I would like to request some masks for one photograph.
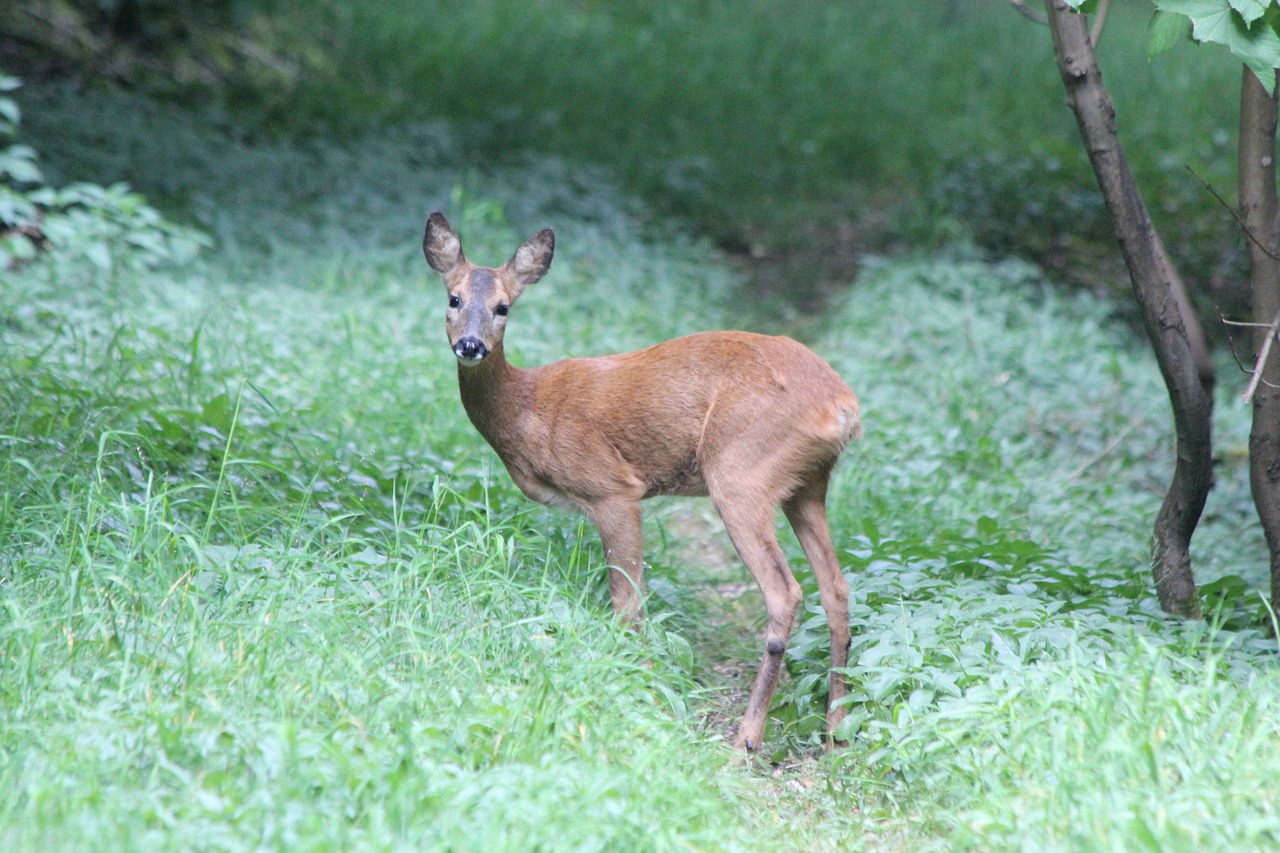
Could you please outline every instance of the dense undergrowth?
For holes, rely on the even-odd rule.
[[[810,593],[769,737],[781,768],[734,766],[718,720],[706,607],[678,594],[702,572],[651,535],[655,578],[650,627],[636,636],[611,622],[596,536],[580,519],[529,505],[464,419],[439,319],[443,300],[417,249],[426,212],[444,206],[476,261],[497,263],[536,225],[557,227],[557,262],[512,315],[510,349],[518,364],[618,350],[710,326],[784,331],[782,318],[751,313],[717,253],[697,242],[641,239],[649,212],[591,172],[533,156],[514,168],[476,168],[448,125],[416,124],[336,142],[264,143],[145,99],[45,89],[35,139],[49,175],[146,176],[214,242],[196,259],[154,254],[147,244],[73,226],[36,261],[2,274],[0,319],[0,845],[6,849],[331,847],[449,849],[1265,848],[1277,842],[1273,774],[1280,724],[1274,654],[1257,594],[1265,561],[1239,460],[1227,454],[1195,554],[1213,627],[1167,621],[1150,598],[1145,538],[1172,452],[1163,391],[1143,349],[1096,299],[1056,292],[1030,264],[951,255],[870,262],[853,289],[803,330],[863,397],[868,435],[848,452],[829,499],[838,547],[854,588],[849,747],[817,762],[825,630],[795,543],[787,546]],[[1224,447],[1243,441],[1247,413],[1228,387],[1219,406]]]
[[[655,209],[678,212],[726,248],[782,260],[797,255],[800,274],[841,270],[828,255],[871,247],[945,245],[958,238],[975,241],[998,257],[1012,253],[1053,267],[1061,277],[1124,297],[1110,226],[1057,76],[1048,31],[997,0],[941,0],[905,5],[862,0],[836,4],[776,4],[764,0],[678,3],[523,2],[507,0],[468,5],[406,0],[321,13],[341,74],[312,89],[304,84],[284,124],[339,123],[368,116],[396,120],[443,116],[457,123],[474,156],[500,159],[530,149],[608,165],[628,189],[646,197]],[[1242,249],[1234,220],[1203,187],[1196,174],[1230,198],[1235,183],[1234,145],[1239,66],[1224,53],[1188,45],[1150,62],[1144,51],[1150,4],[1112,3],[1099,58],[1116,103],[1125,151],[1176,260],[1194,283],[1211,319],[1214,305],[1238,306]]]
[[[779,4],[756,0],[626,3],[502,0],[465,4],[420,0],[357,4],[323,0],[235,0],[193,10],[156,4],[71,2],[77,14],[41,14],[42,1],[15,18],[11,71],[32,78],[70,67],[89,80],[127,79],[156,91],[228,103],[242,126],[299,137],[354,133],[369,125],[448,119],[469,162],[516,162],[530,150],[603,166],[659,215],[673,212],[724,247],[768,261],[751,265],[767,286],[793,288],[808,278],[843,281],[859,253],[972,240],[998,258],[1011,253],[1051,268],[1058,280],[1126,296],[1108,221],[1057,78],[1046,27],[1031,23],[1002,0],[935,0],[905,6],[864,0],[834,4]],[[1150,3],[1113,3],[1099,56],[1118,108],[1121,138],[1157,223],[1210,320],[1241,308],[1248,296],[1240,285],[1244,256],[1237,226],[1199,179],[1232,196],[1238,67],[1224,52],[1187,45],[1148,62],[1143,51]],[[143,168],[130,182],[164,204],[164,177]],[[56,57],[27,56],[35,44]]]

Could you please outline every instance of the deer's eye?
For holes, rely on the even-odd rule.
[[[456,308],[460,307],[461,303],[461,299],[456,295],[451,294],[449,297],[448,304],[450,308]]]
[[[508,314],[509,306],[505,303],[499,303],[495,309],[495,314],[498,316],[505,316]]]

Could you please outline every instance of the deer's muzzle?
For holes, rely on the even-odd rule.
[[[473,337],[463,337],[454,344],[453,350],[457,358],[462,362],[469,365],[478,363],[489,353],[485,344],[480,339]]]

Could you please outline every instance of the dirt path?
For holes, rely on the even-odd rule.
[[[665,562],[669,581],[677,587],[685,634],[694,650],[698,664],[698,675],[708,688],[709,703],[703,714],[708,728],[732,740],[746,704],[762,651],[765,616],[763,601],[753,578],[739,559],[717,515],[708,501],[681,500],[665,502],[653,516],[653,523],[659,528],[663,547],[661,559]],[[809,570],[803,561],[793,567],[798,573]],[[784,667],[779,684],[784,684],[789,677]]]
[[[763,618],[763,606],[758,590],[745,567],[741,564],[721,523],[708,501],[681,500],[665,502],[654,516],[665,544],[664,557],[674,575],[672,580],[689,597],[687,618],[695,624],[687,634],[699,662],[700,675],[706,682],[712,699],[705,714],[709,730],[722,732],[730,739],[736,732],[737,723],[748,696]]]
[[[733,742],[762,649],[764,618],[763,602],[754,581],[739,560],[709,501],[676,500],[659,502],[650,523],[657,528],[651,542],[664,545],[653,552],[665,563],[669,582],[680,586],[681,613],[690,626],[683,631],[695,650],[699,679],[707,686],[706,700],[700,711],[705,729]],[[756,793],[757,802],[795,830],[796,836],[815,850],[843,850],[866,846],[866,825],[853,798],[831,794],[829,771],[820,763],[823,751],[804,749],[775,762],[763,757],[743,769]]]

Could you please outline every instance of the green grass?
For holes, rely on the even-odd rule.
[[[1239,459],[1225,457],[1195,554],[1215,627],[1168,622],[1154,608],[1146,564],[1148,527],[1168,470],[1172,441],[1163,389],[1144,349],[1097,299],[1055,291],[1031,265],[951,255],[870,262],[854,287],[806,324],[753,312],[737,278],[708,246],[645,228],[651,212],[595,174],[532,156],[516,168],[474,167],[456,131],[430,123],[307,145],[250,141],[174,109],[123,95],[38,91],[34,141],[55,178],[144,176],[216,241],[195,261],[124,237],[150,231],[135,221],[67,226],[59,249],[5,277],[0,303],[0,840],[5,849],[993,849],[1263,849],[1277,844],[1273,766],[1280,720],[1274,657],[1258,595],[1266,562]],[[687,560],[674,524],[650,537],[655,593],[643,635],[611,620],[598,542],[589,524],[526,502],[464,418],[439,316],[443,296],[418,252],[424,215],[444,206],[476,261],[498,263],[536,226],[557,227],[557,262],[512,315],[512,360],[526,364],[635,347],[698,328],[800,329],[862,395],[868,432],[840,468],[830,497],[836,544],[854,587],[849,748],[818,759],[825,638],[811,584],[769,739],[780,765],[736,766],[726,740],[723,665],[758,642],[687,591],[724,579]],[[1218,413],[1224,447],[1242,442],[1248,415],[1225,381]]]
[[[229,532],[186,533],[170,507],[183,501],[167,491],[128,504],[89,495],[121,533],[117,541],[74,542],[85,557],[57,570],[19,563],[11,575],[5,631],[6,761],[3,833],[7,849],[92,848],[384,847],[520,849],[658,849],[678,842],[711,847],[739,833],[732,810],[735,782],[716,776],[717,759],[689,718],[687,677],[661,661],[646,670],[639,645],[575,597],[586,564],[561,564],[559,553],[519,522],[499,522],[440,488],[415,527],[395,530],[395,542],[356,535],[341,518],[319,517],[250,536],[244,545],[214,545]],[[90,517],[69,532],[83,536],[102,520]]]
[[[1058,279],[1128,297],[1115,243],[1052,59],[1048,31],[997,0],[938,0],[906,7],[867,0],[782,5],[758,0],[619,3],[497,0],[462,5],[429,0],[353,4],[322,0],[241,0],[236,18],[255,58],[219,90],[192,96],[200,103],[220,99],[252,134],[281,132],[305,139],[443,119],[452,122],[452,149],[475,163],[518,165],[530,150],[604,168],[620,186],[647,199],[646,219],[674,212],[726,248],[770,260],[753,268],[773,288],[837,286],[861,251],[973,241],[997,257],[1013,253],[1053,269]],[[1247,314],[1244,252],[1237,225],[1187,167],[1230,199],[1235,182],[1234,147],[1239,66],[1222,50],[1184,45],[1149,62],[1143,53],[1150,3],[1113,3],[1099,58],[1117,104],[1122,142],[1158,225],[1210,322],[1221,308]],[[125,151],[104,149],[85,162],[107,161],[132,173],[129,182],[165,205],[186,201],[186,188],[171,186],[174,173],[134,167]],[[204,143],[175,135],[175,159],[195,160]],[[180,63],[151,87],[168,93],[191,70]],[[425,139],[422,162],[430,162],[439,147]],[[37,107],[27,116],[33,128],[44,122]]]
[[[325,39],[332,71],[313,86],[303,85],[282,124],[308,133],[314,126],[443,117],[455,122],[475,159],[505,160],[531,149],[608,167],[626,187],[647,197],[655,208],[689,216],[700,230],[736,250],[802,255],[819,268],[847,230],[857,244],[897,244],[906,228],[913,243],[970,238],[1000,254],[1011,251],[1062,267],[1095,289],[1115,288],[1114,241],[1058,77],[1047,27],[1030,23],[1005,3],[977,0],[912,4],[909,8],[866,0],[836,4],[750,2],[612,3],[496,1],[464,5],[406,0],[311,13]],[[1146,3],[1116,3],[1100,47],[1100,61],[1116,101],[1125,148],[1167,241],[1192,278],[1215,287],[1210,302],[1227,300],[1241,261],[1235,222],[1187,170],[1190,166],[1229,198],[1235,181],[1233,145],[1239,66],[1222,51],[1185,46],[1148,62],[1143,50],[1151,7]]]

